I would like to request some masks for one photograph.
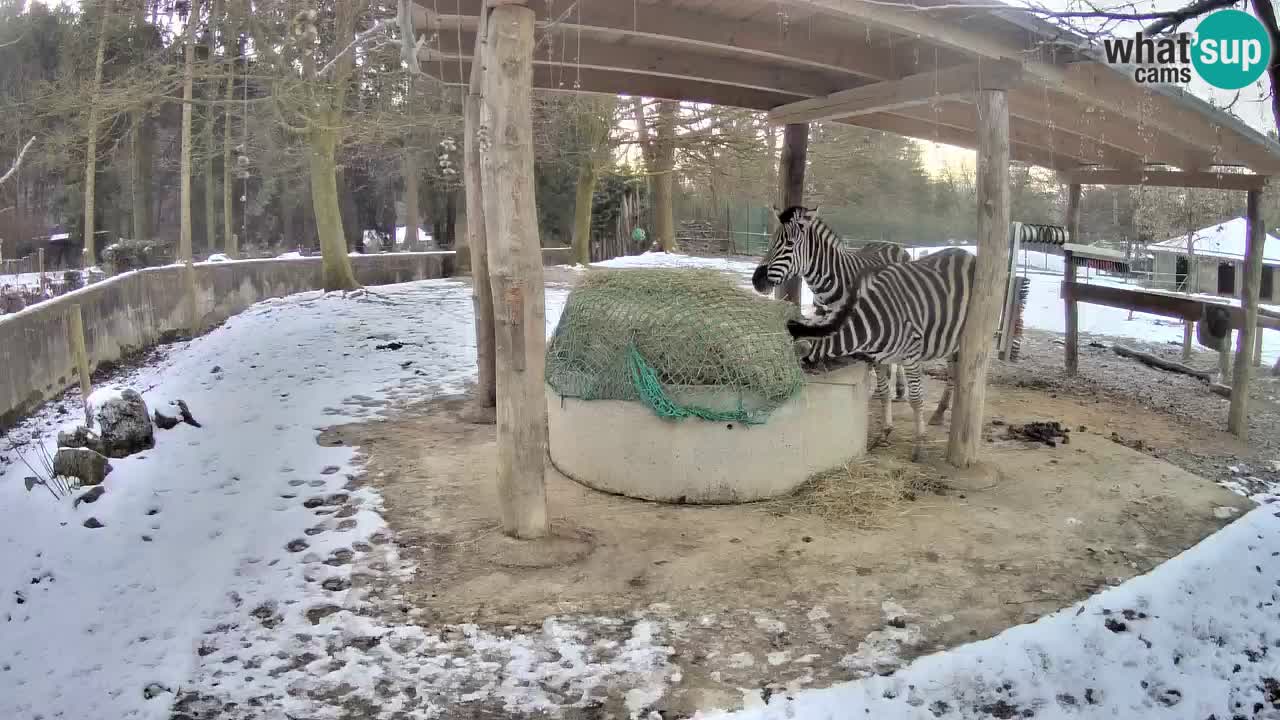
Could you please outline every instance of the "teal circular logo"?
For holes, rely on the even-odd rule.
[[[1261,22],[1251,14],[1240,10],[1228,9],[1211,13],[1202,20],[1197,28],[1192,57],[1193,64],[1199,75],[1212,86],[1226,90],[1241,89],[1256,82],[1265,71],[1271,59],[1273,50],[1270,39]]]

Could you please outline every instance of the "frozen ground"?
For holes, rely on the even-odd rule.
[[[190,717],[449,718],[449,707],[468,702],[498,703],[512,714],[579,705],[605,684],[629,687],[628,708],[639,718],[674,678],[666,661],[670,628],[647,612],[574,624],[551,618],[540,628],[510,628],[497,635],[469,626],[431,627],[392,624],[370,615],[364,578],[414,571],[400,561],[379,515],[380,497],[347,482],[357,471],[353,448],[317,444],[319,428],[382,414],[388,404],[459,391],[474,373],[470,291],[461,283],[445,280],[382,287],[348,296],[312,292],[257,304],[206,336],[166,347],[120,382],[141,390],[151,408],[184,399],[202,425],[157,432],[156,448],[114,463],[99,500],[78,505],[23,488],[37,450],[0,444],[0,531],[6,557],[0,576],[0,718],[169,718],[175,699]],[[747,708],[738,718],[929,717],[1037,716],[1261,718],[1280,711],[1276,600],[1280,563],[1280,520],[1263,506],[1173,562],[1079,606],[987,641],[923,659],[892,676],[774,699],[767,708]],[[29,438],[51,450],[55,431],[79,412],[74,392],[8,434],[7,441]],[[646,254],[610,265],[703,265],[750,277],[750,262]],[[1109,333],[1182,331],[1103,315],[1094,320]],[[551,286],[547,293],[547,329],[557,321],[567,290]]]

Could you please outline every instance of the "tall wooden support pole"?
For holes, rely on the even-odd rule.
[[[90,375],[81,304],[74,304],[70,307],[68,322],[68,337],[72,350],[72,354],[78,373],[85,417],[85,427],[92,428],[92,415],[88,400],[91,393]]]
[[[1255,335],[1252,363],[1253,367],[1261,367],[1262,363],[1262,352],[1263,330],[1260,326]]]
[[[1244,313],[1244,327],[1239,330],[1231,387],[1230,405],[1227,430],[1242,440],[1248,440],[1248,411],[1249,385],[1252,375],[1252,357],[1256,336],[1261,332],[1257,325],[1258,307],[1266,232],[1266,228],[1262,215],[1262,191],[1248,191],[1247,204],[1247,218],[1248,232],[1244,270],[1242,301]]]
[[[503,4],[492,8],[486,31],[480,119],[480,160],[495,319],[497,398],[498,488],[505,533],[524,540],[542,537],[548,532],[544,474],[547,449],[547,415],[544,390],[545,319],[543,274],[533,179],[533,150],[531,112],[531,89],[535,12],[522,4]]]
[[[465,103],[464,173],[466,228],[469,263],[472,280],[472,291],[478,367],[477,400],[480,409],[492,408],[496,406],[494,304],[490,284],[483,187],[480,165],[480,152],[477,135],[480,124],[481,87],[483,68],[483,46],[488,13],[482,12],[479,28],[476,38],[468,92]]]
[[[1072,292],[1064,293],[1065,317],[1065,371],[1067,375],[1075,375],[1078,371],[1078,305]],[[1071,184],[1068,189],[1068,200],[1066,212],[1066,222],[1069,242],[1078,244],[1082,194],[1082,186],[1078,184]],[[1064,252],[1064,282],[1074,284],[1076,280],[1076,268],[1071,252]]]
[[[803,204],[805,176],[809,135],[809,125],[805,123],[785,124],[784,137],[779,166],[779,195],[782,209]],[[801,301],[802,278],[797,274],[789,279],[775,291],[777,298],[799,305]]]
[[[39,289],[40,295],[43,299],[46,290],[47,284],[45,268],[45,249],[42,247],[37,249],[37,256],[39,279]]]
[[[1008,97],[1005,89],[982,89],[977,94],[978,126],[977,168],[977,267],[959,347],[955,379],[955,397],[947,454],[948,461],[956,467],[965,468],[977,462],[982,430],[988,364],[1007,281],[1008,263],[1008,231],[1010,218],[1009,163],[1010,154]]]

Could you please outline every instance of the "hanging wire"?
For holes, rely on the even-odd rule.
[[[577,4],[577,12],[578,16],[577,21],[576,41],[577,43],[575,63],[575,70],[576,74],[573,88],[576,90],[581,89],[581,48],[582,26],[582,6],[586,0],[579,0]]]
[[[462,15],[461,0],[456,0],[455,18],[456,40],[457,45],[456,49],[458,70],[460,103],[465,105],[467,95],[469,91],[469,85],[468,78],[463,69],[463,59],[465,52],[461,31],[461,19]],[[479,24],[477,24],[477,34],[479,31]]]
[[[428,45],[434,45],[436,50],[439,69],[439,76],[443,82],[445,75],[445,60],[442,45],[440,38],[438,27],[435,29],[431,29],[431,35],[428,41]],[[439,5],[439,0],[433,0],[434,16],[438,24],[440,18]]]
[[[247,39],[243,39],[240,44],[243,62],[243,82],[242,125],[242,148],[241,157],[246,157],[248,150],[248,115],[249,103],[248,96],[249,74],[249,61],[247,49]],[[249,172],[246,166],[242,181],[242,193],[241,197],[242,209],[242,233],[241,242],[247,242],[247,221],[248,217],[247,202],[247,195]],[[236,249],[239,250],[239,242]]]
[[[939,82],[938,78],[939,68],[939,50],[935,45],[934,52],[934,91],[931,101],[931,108],[933,113],[935,144],[941,144],[940,133],[940,115],[941,111]]]

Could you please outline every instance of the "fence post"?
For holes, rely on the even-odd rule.
[[[45,251],[43,247],[37,249],[37,258],[39,277],[39,289],[41,297],[44,297],[46,287],[45,264]]]
[[[89,367],[83,322],[81,304],[72,304],[69,313],[69,338],[72,348],[73,359],[77,366],[84,408],[86,428],[92,428],[92,419],[88,400],[91,392]]]

